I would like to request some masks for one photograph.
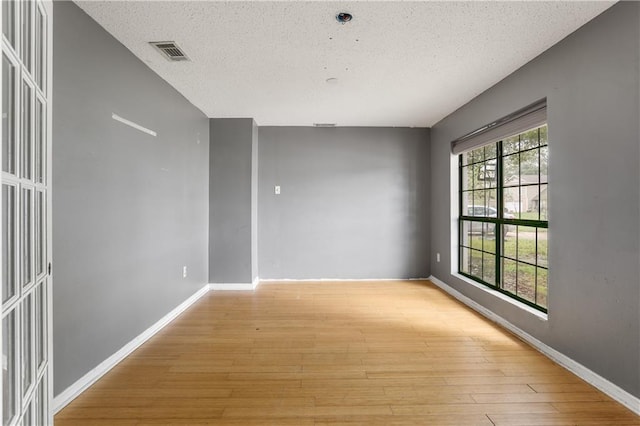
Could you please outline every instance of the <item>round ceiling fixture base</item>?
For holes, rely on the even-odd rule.
[[[344,24],[351,21],[353,18],[354,17],[350,14],[346,12],[341,12],[336,15],[336,19],[339,23]]]

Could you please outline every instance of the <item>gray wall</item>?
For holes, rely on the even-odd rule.
[[[635,395],[640,396],[639,216],[639,101],[640,3],[625,2],[616,5],[540,56],[433,127],[431,133],[432,221],[431,253],[442,253],[442,263],[432,262],[432,274],[549,345]],[[547,97],[550,147],[549,187],[550,247],[549,308],[548,321],[543,321],[462,281],[451,274],[452,218],[450,191],[451,162],[450,141],[543,97]]]
[[[255,178],[253,156],[254,144],[257,148],[257,126],[252,118],[210,119],[210,167],[209,186],[210,192],[209,283],[251,283],[255,277],[254,272],[255,267],[252,255],[257,240],[252,231],[255,220],[253,211],[254,207],[252,200],[258,195],[254,193],[253,185]]]
[[[55,394],[58,394],[201,288],[207,281],[208,191],[208,119],[76,6],[70,2],[54,2],[53,137],[53,238],[54,261],[53,312]],[[157,131],[159,137],[153,137],[112,120],[112,112]],[[182,278],[182,266],[188,266],[188,278]]]
[[[259,127],[259,266],[261,279],[300,279],[345,278],[352,279],[425,277],[429,275],[429,134],[427,129],[382,128]],[[274,195],[274,185],[281,185],[281,195]]]

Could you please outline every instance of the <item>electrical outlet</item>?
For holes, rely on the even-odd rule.
[[[187,266],[183,266],[183,268],[182,272],[183,278],[186,278],[187,276]]]
[[[276,185],[274,189],[275,196],[276,195],[280,195],[281,191],[281,187],[278,185]]]
[[[440,262],[440,253],[436,253],[436,261],[439,262]]]

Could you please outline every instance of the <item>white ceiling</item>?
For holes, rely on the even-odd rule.
[[[489,1],[451,2],[284,1],[278,2],[248,1],[219,2],[215,1],[89,1],[75,2],[158,74],[209,117],[254,117],[259,125],[311,125],[315,123],[335,123],[339,126],[431,126],[611,6],[613,2],[493,2]],[[147,42],[175,40],[191,58],[191,62],[169,62]],[[353,21],[341,26],[334,17],[340,10],[353,13]],[[326,83],[328,78],[337,78],[337,83]]]

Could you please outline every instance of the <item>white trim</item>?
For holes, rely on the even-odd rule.
[[[289,283],[293,284],[297,283],[316,282],[380,282],[403,281],[428,281],[430,278],[383,278],[361,279],[344,279],[330,278],[308,279],[291,279],[286,278],[282,279],[261,279],[260,282],[263,283]]]
[[[156,132],[124,118],[114,113],[112,113],[112,117],[113,119],[131,127],[155,137],[158,136]]]
[[[119,350],[90,371],[53,399],[53,413],[56,414],[84,391],[135,350],[167,325],[209,291],[209,286],[205,285],[199,290],[166,315]]]
[[[509,322],[505,319],[454,289],[447,284],[433,276],[429,276],[429,280],[435,285],[461,302],[487,318],[508,330],[532,346],[550,359],[609,396],[629,409],[636,414],[640,416],[640,399],[629,393],[613,383],[574,360],[547,345]]]
[[[257,287],[260,281],[259,277],[256,277],[252,283],[210,283],[208,288],[212,291],[254,291]]]

